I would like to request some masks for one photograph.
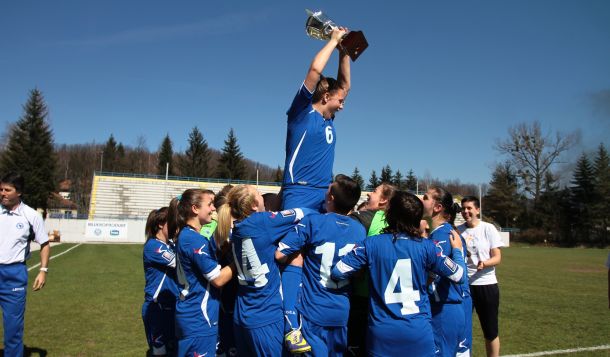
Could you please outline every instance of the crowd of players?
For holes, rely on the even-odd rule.
[[[472,308],[476,308],[484,333],[488,355],[499,355],[498,318],[499,294],[493,266],[500,264],[500,240],[496,228],[478,220],[479,201],[474,197],[465,197],[459,206],[442,187],[431,187],[421,198],[387,184],[377,187],[362,207],[355,208],[361,194],[359,185],[347,175],[332,176],[336,135],[334,124],[335,114],[342,109],[351,86],[350,60],[339,44],[348,29],[338,28],[332,32],[331,38],[315,56],[304,80],[287,112],[286,158],[281,194],[263,197],[255,187],[248,185],[228,186],[218,193],[197,189],[186,190],[165,207],[152,211],[148,217],[143,258],[146,279],[145,298],[142,314],[151,355],[206,356],[278,356],[292,354],[320,356],[362,355],[385,356],[469,356],[472,342]],[[335,49],[340,53],[337,79],[322,76],[322,71]],[[467,223],[457,228],[452,223],[460,210]]]

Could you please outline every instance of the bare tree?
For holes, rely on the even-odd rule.
[[[517,175],[522,182],[525,192],[533,197],[534,203],[538,202],[546,175],[550,170],[553,165],[559,163],[559,158],[562,153],[568,150],[577,142],[578,136],[576,132],[565,134],[557,132],[553,135],[550,133],[543,134],[538,120],[530,123],[521,123],[509,129],[509,138],[496,144],[494,148],[501,154],[507,155],[510,161],[517,170]]]

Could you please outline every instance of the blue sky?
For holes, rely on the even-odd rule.
[[[105,142],[111,133],[123,144],[135,146],[139,137],[144,137],[150,150],[156,150],[168,132],[177,151],[186,149],[189,130],[198,125],[209,145],[220,150],[230,128],[234,128],[244,155],[273,167],[284,164],[285,112],[303,79],[310,61],[323,44],[304,35],[305,8],[324,10],[336,23],[364,31],[371,47],[352,65],[352,88],[344,111],[338,114],[335,173],[351,173],[356,165],[365,178],[387,164],[405,174],[412,168],[416,175],[474,183],[488,183],[493,166],[501,159],[493,149],[495,141],[506,138],[509,126],[538,119],[546,131],[579,131],[583,140],[571,154],[575,156],[604,142],[608,147],[610,134],[610,1],[406,1],[384,2],[357,1],[309,2],[281,1],[123,1],[5,1],[0,4],[0,123],[2,131],[19,118],[30,89],[37,87],[43,92],[50,110],[50,118],[56,143]],[[336,54],[324,72],[336,76]]]

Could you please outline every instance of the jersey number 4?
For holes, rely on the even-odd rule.
[[[413,289],[411,259],[400,259],[396,262],[387,286],[384,293],[384,300],[387,305],[397,303],[402,305],[401,312],[402,315],[412,314],[421,312],[415,302],[420,300],[420,295],[419,291]],[[397,285],[400,287],[400,292],[395,292]]]
[[[241,255],[241,259],[235,261],[241,261],[241,264],[238,264],[238,281],[240,285],[247,285],[252,284],[256,287],[262,287],[266,285],[268,281],[266,274],[270,272],[267,264],[262,264],[258,256],[251,238],[246,238],[242,240],[241,246],[242,250]],[[235,250],[234,255],[235,257]]]
[[[348,280],[343,280],[339,282],[336,282],[330,279],[331,270],[335,253],[335,242],[328,242],[316,247],[315,254],[321,254],[320,279],[320,283],[327,288],[332,289],[337,289],[342,287],[348,284]],[[355,244],[348,244],[341,248],[338,252],[338,256],[341,257],[347,254],[354,248]]]

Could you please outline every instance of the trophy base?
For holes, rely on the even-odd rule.
[[[352,61],[357,61],[356,60],[368,46],[368,43],[362,31],[350,31],[341,42],[341,45],[350,57]]]

